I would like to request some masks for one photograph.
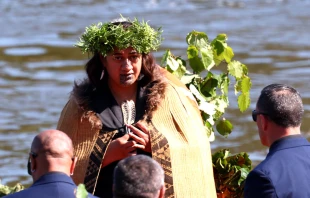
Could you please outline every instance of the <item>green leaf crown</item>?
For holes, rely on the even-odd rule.
[[[119,21],[104,23],[93,24],[85,29],[85,31],[80,38],[79,42],[77,42],[75,46],[81,48],[83,53],[90,52],[94,54],[98,52],[105,56],[110,52],[114,50],[115,47],[119,49],[125,49],[129,47],[132,47],[140,53],[148,53],[152,50],[157,50],[160,45],[162,40],[161,35],[162,32],[161,27],[156,30],[149,26],[148,23],[143,21],[139,22],[136,17],[133,21],[123,18]]]

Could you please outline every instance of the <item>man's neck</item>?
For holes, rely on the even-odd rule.
[[[274,126],[272,132],[271,130],[268,143],[268,146],[269,148],[272,144],[273,143],[279,139],[292,135],[296,135],[301,134],[300,131],[300,126],[296,127],[290,127],[286,128],[278,126]]]

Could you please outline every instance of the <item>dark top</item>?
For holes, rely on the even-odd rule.
[[[76,198],[76,194],[75,196],[77,186],[76,186],[71,178],[65,174],[60,172],[51,172],[49,173],[44,175],[39,178],[33,185],[26,189],[16,193],[7,196],[4,198]],[[88,194],[88,198],[95,198],[95,196]]]
[[[102,89],[95,91],[96,96],[94,97],[95,99],[92,104],[92,107],[102,122],[103,126],[101,132],[111,131],[118,130],[118,133],[112,138],[114,139],[118,138],[126,134],[126,129],[123,118],[122,111],[120,107],[117,103],[112,94],[106,82]],[[107,198],[113,197],[112,191],[113,181],[113,172],[118,162],[117,160],[101,169],[94,194],[97,196]],[[135,107],[136,111],[135,123],[143,117],[145,106],[146,105],[145,88],[141,87],[138,84],[138,88]],[[150,156],[152,155],[141,150],[137,150],[137,154],[145,154]]]
[[[310,182],[310,144],[305,138],[300,135],[292,135],[280,139],[273,143],[265,160],[260,163],[255,169],[250,172],[246,180],[245,185],[244,198],[306,198],[310,197],[310,190],[309,186]]]

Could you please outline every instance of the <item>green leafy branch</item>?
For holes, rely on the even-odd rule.
[[[18,183],[14,186],[12,187],[4,185],[1,184],[1,181],[0,184],[0,197],[3,197],[7,195],[12,194],[16,192],[18,192],[24,189],[24,185],[23,187],[20,183]]]
[[[243,197],[244,182],[248,174],[252,168],[250,159],[248,154],[243,152],[235,155],[231,155],[228,149],[224,149],[217,152],[212,155],[213,168],[214,172],[214,177],[216,185],[216,189],[218,193],[218,197],[223,197],[238,198]]]
[[[80,39],[75,46],[80,48],[83,53],[88,52],[93,53],[100,52],[104,57],[116,47],[119,49],[124,49],[130,46],[137,50],[140,53],[147,53],[153,50],[157,50],[162,40],[161,35],[162,31],[161,28],[155,29],[151,28],[146,21],[138,21],[137,17],[134,20],[126,19],[121,16],[122,18],[118,25],[114,24],[110,22],[102,24],[103,23],[93,24],[90,26],[85,28],[85,32],[81,35]],[[131,25],[125,28],[124,27],[121,22],[131,23]]]
[[[229,104],[228,94],[231,77],[235,80],[234,91],[237,96],[238,107],[242,113],[250,106],[250,98],[251,80],[248,75],[248,70],[246,66],[240,62],[233,59],[234,55],[233,50],[227,43],[227,38],[226,34],[219,34],[215,39],[210,42],[207,35],[202,32],[192,31],[187,35],[186,40],[188,45],[187,52],[187,60],[174,56],[168,49],[163,56],[161,64],[164,67],[170,72],[175,75],[187,86],[194,96],[199,106],[200,111],[209,136],[210,140],[214,139],[214,124],[217,131],[222,135],[226,137],[232,132],[233,126],[230,121],[222,117]],[[217,66],[222,65],[227,66],[221,74],[215,74],[210,71]],[[191,67],[191,72],[187,68],[187,63]]]

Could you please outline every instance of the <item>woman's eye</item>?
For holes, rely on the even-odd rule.
[[[130,57],[131,60],[135,61],[140,57],[138,56],[134,56]]]
[[[122,60],[122,57],[120,56],[114,56],[114,59],[117,60]]]

